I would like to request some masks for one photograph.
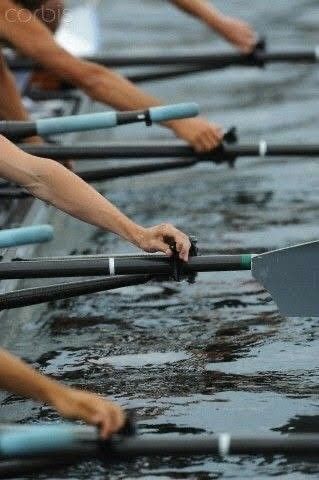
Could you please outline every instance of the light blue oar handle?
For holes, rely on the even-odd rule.
[[[53,236],[53,228],[49,225],[38,225],[36,226],[26,227],[3,230],[0,230],[0,248],[6,248],[29,244],[40,243],[46,242],[52,240]]]
[[[199,114],[199,108],[198,104],[194,103],[181,103],[179,104],[156,107],[150,108],[150,117],[153,122],[162,122],[176,119],[180,119],[194,117]]]
[[[53,452],[58,450],[71,448],[77,437],[75,429],[70,425],[62,424],[64,425],[55,425],[29,426],[24,430],[14,430],[2,433],[0,436],[0,457],[8,458],[15,457],[34,455]]]
[[[67,133],[93,130],[116,127],[117,123],[117,116],[116,112],[103,112],[99,113],[79,115],[61,117],[37,120],[37,130],[39,135],[52,135],[62,133]]]

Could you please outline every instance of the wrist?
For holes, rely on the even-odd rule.
[[[133,244],[139,248],[141,248],[141,246],[143,243],[144,237],[145,239],[146,230],[145,228],[136,224],[135,223],[130,233],[130,237],[128,240]]]
[[[67,396],[67,391],[68,393],[69,388],[53,380],[48,380],[47,382],[44,386],[41,397],[42,397],[41,400],[51,406],[55,408],[57,407],[59,401],[60,401],[65,397]]]

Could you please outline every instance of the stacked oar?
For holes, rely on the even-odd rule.
[[[154,54],[144,55],[126,55],[116,56],[112,55],[103,57],[87,57],[84,59],[109,67],[142,69],[137,73],[126,75],[131,80],[137,82],[161,80],[201,72],[231,67],[264,67],[269,64],[281,63],[304,64],[313,64],[319,61],[319,51],[318,47],[310,48],[274,49],[268,50],[265,40],[261,40],[252,53],[247,55],[229,51],[225,52],[215,52],[203,51],[160,55]],[[8,57],[9,66],[14,70],[28,70],[39,67],[28,59],[19,57]],[[148,67],[153,67],[151,71]]]
[[[134,424],[130,421],[122,431],[106,441],[101,440],[98,433],[94,428],[76,426],[68,424],[51,425],[47,424],[39,425],[2,426],[0,436],[0,478],[7,478],[11,474],[16,475],[20,472],[25,475],[29,471],[41,470],[96,458],[109,465],[119,461],[123,462],[142,457],[162,457],[173,456],[178,457],[201,456],[215,456],[224,458],[229,455],[279,455],[308,457],[318,455],[319,449],[319,435],[313,434],[303,434],[284,436],[275,435],[257,436],[252,435],[238,436],[225,433],[204,436],[194,435],[186,435],[174,437],[170,435],[138,435]]]
[[[127,255],[115,256],[110,255],[40,258],[30,260],[21,258],[8,262],[0,262],[0,279],[52,278],[73,277],[105,277],[97,280],[89,280],[31,288],[0,295],[0,309],[9,309],[87,294],[110,290],[122,287],[146,283],[152,280],[159,281],[176,281],[187,280],[193,284],[198,272],[216,272],[250,270],[253,277],[270,293],[282,314],[292,316],[318,316],[319,312],[318,296],[319,280],[319,240],[257,255],[250,253],[239,255],[199,255],[194,241],[191,251],[191,257],[187,263],[182,262],[175,253],[171,258],[161,255]]]
[[[78,175],[87,182],[96,182],[119,178],[192,167],[201,162],[220,164],[225,163],[233,167],[238,158],[259,157],[291,158],[296,157],[319,157],[319,144],[275,144],[262,140],[256,144],[239,144],[236,129],[232,128],[225,134],[223,143],[212,151],[201,154],[195,152],[193,148],[178,140],[166,142],[142,142],[95,144],[79,144],[75,146],[55,145],[51,144],[35,145],[20,144],[19,146],[27,153],[43,158],[48,158],[63,162],[70,160],[82,161],[97,160],[106,162],[112,160],[134,160],[143,158],[143,162],[135,163],[131,165],[119,165],[91,170],[81,171]],[[182,118],[196,115],[198,111],[196,104],[179,104],[166,107],[157,107],[145,112],[102,113],[40,120],[36,122],[0,122],[0,133],[16,140],[27,135],[51,135],[57,133],[68,133],[72,131],[79,131],[113,127],[119,125],[136,122],[145,122],[150,125],[153,121],[160,122],[174,118]],[[22,198],[30,195],[25,189],[18,187],[9,187],[4,182],[0,191],[0,197]]]

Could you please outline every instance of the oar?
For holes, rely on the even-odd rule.
[[[119,159],[134,160],[142,157],[147,160],[172,157],[177,159],[162,161],[143,162],[136,164],[84,171],[77,174],[87,182],[95,182],[124,177],[191,167],[200,162],[207,162],[219,164],[226,163],[233,166],[238,157],[319,157],[319,144],[269,144],[262,139],[258,144],[225,144],[205,154],[198,154],[190,147],[179,141],[156,143],[152,142],[144,143],[139,142],[133,143],[110,143],[102,145],[87,145],[68,146],[46,145],[36,146],[20,145],[23,150],[37,156],[56,159],[62,162],[67,159],[84,160],[110,160]],[[1,187],[0,192],[0,198],[24,198],[31,195],[24,189],[19,187]]]
[[[182,104],[154,107],[145,110],[124,112],[107,112],[68,116],[52,118],[40,119],[36,121],[25,122],[11,121],[0,121],[0,133],[11,139],[17,139],[37,135],[43,136],[57,134],[109,128],[131,123],[144,122],[149,126],[154,122],[158,123],[178,119],[193,117],[199,114],[198,104],[194,103],[180,103]]]
[[[310,48],[270,49],[266,49],[263,44],[258,44],[255,51],[251,54],[246,55],[235,52],[229,51],[212,52],[206,51],[179,53],[170,53],[162,55],[158,55],[157,53],[145,55],[117,55],[86,57],[87,60],[109,67],[136,67],[190,65],[194,66],[203,65],[209,65],[212,69],[221,65],[225,66],[264,66],[265,64],[274,63],[312,64],[317,62],[319,57],[318,47]],[[31,59],[20,57],[7,57],[8,64],[12,70],[28,70],[32,68],[40,68]]]
[[[176,257],[170,258],[161,255],[119,256],[108,256],[96,258],[76,258],[62,259],[17,261],[0,263],[0,279],[39,278],[69,277],[86,276],[149,275],[153,277],[162,276],[177,280],[194,275],[198,272],[209,272],[251,270],[253,276],[271,295],[283,314],[291,316],[319,316],[319,299],[318,295],[319,283],[319,241],[316,241],[256,255],[252,254],[234,255],[203,255],[191,257],[187,263],[177,262]]]
[[[127,275],[125,276],[117,276],[113,278],[107,278],[103,279],[82,281],[45,286],[23,289],[6,293],[0,294],[0,310],[6,310],[29,306],[58,300],[71,298],[94,293],[102,292],[130,286],[145,284],[153,278],[149,275]]]
[[[101,441],[97,431],[91,427],[84,427],[67,424],[46,424],[44,425],[30,425],[5,431],[0,434],[0,458],[4,460],[15,458],[19,459],[28,458],[62,456],[75,455],[89,457],[98,457],[108,462],[117,461],[126,461],[145,456],[180,456],[185,457],[202,455],[225,457],[229,455],[297,455],[308,456],[319,455],[319,434],[293,434],[285,436],[271,434],[267,435],[232,435],[228,433],[223,433],[215,435],[179,435],[175,436],[167,435],[114,435],[109,441]]]
[[[308,157],[319,157],[319,144],[269,144],[262,139],[258,144],[253,145],[233,144],[225,143],[214,150],[204,154],[198,154],[190,147],[180,141],[156,143],[152,142],[144,143],[139,142],[126,144],[118,143],[112,143],[101,145],[86,145],[68,146],[46,145],[37,146],[21,145],[22,149],[27,152],[42,157],[52,158],[62,162],[67,159],[86,160],[110,160],[119,159],[134,160],[142,157],[147,160],[155,158],[177,157],[171,160],[152,162],[144,162],[137,164],[97,169],[79,172],[78,175],[87,182],[95,182],[124,177],[191,167],[200,162],[209,162],[219,164],[225,162],[232,166],[238,157],[297,157],[301,156]],[[23,198],[31,196],[26,190],[20,187],[2,186],[0,190],[0,198]]]
[[[112,167],[85,171],[77,173],[77,175],[87,182],[96,182],[145,174],[169,170],[179,168],[190,167],[196,164],[197,160],[179,160],[173,161],[169,160],[156,163],[144,163],[125,166]],[[30,197],[31,195],[27,190],[21,187],[8,187],[10,186],[0,188],[0,198],[22,199]]]
[[[212,162],[216,163],[231,162],[240,157],[297,157],[301,156],[310,157],[315,157],[319,156],[319,143],[307,144],[300,143],[292,144],[280,144],[270,143],[264,140],[257,143],[245,144],[228,144],[226,143],[212,151],[204,154],[197,154],[192,147],[181,141],[177,140],[172,141],[150,142],[112,142],[101,144],[81,144],[65,146],[47,144],[43,145],[18,145],[26,152],[38,156],[63,161],[67,159],[82,160],[133,159],[174,158],[192,159],[198,162]]]
[[[50,225],[38,225],[34,226],[15,228],[0,230],[0,248],[5,248],[14,247],[31,244],[42,243],[52,240],[54,231]]]

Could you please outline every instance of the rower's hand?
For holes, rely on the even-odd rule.
[[[191,244],[188,236],[170,224],[161,224],[161,225],[143,229],[143,231],[139,238],[137,245],[146,252],[151,253],[161,252],[165,254],[170,257],[173,253],[171,246],[174,244],[181,260],[188,261]]]
[[[81,420],[88,424],[99,427],[101,438],[105,439],[120,430],[123,426],[125,422],[125,414],[120,406],[96,394],[71,388],[63,388],[52,402],[57,411],[65,418],[73,420]]]
[[[247,23],[238,19],[227,16],[223,16],[218,27],[218,31],[228,42],[232,44],[239,49],[242,53],[247,54],[251,53],[254,49],[256,45],[258,36],[251,26]]]
[[[188,119],[176,121],[174,124],[173,129],[176,135],[191,145],[197,153],[202,153],[210,151],[217,147],[223,139],[223,129],[219,126],[203,118],[195,118],[193,119]]]

